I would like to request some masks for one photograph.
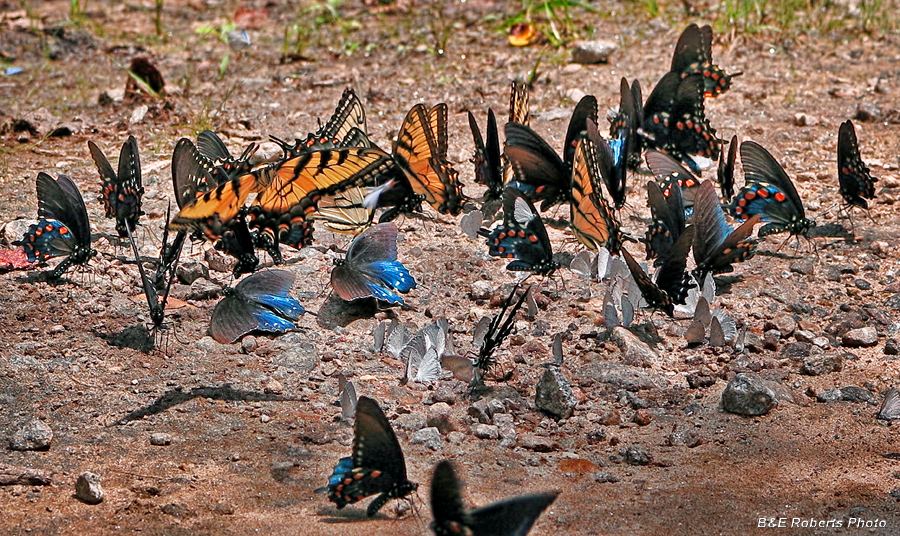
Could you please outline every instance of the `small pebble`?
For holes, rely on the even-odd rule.
[[[171,435],[167,433],[152,433],[149,440],[151,445],[158,446],[166,446],[171,444],[173,439]]]
[[[86,503],[91,504],[98,504],[104,500],[104,493],[100,484],[101,478],[96,474],[89,472],[85,472],[78,476],[76,483],[76,497]]]
[[[52,429],[45,423],[39,419],[32,419],[21,428],[15,432],[10,442],[10,449],[21,451],[32,451],[49,450],[53,437]]]

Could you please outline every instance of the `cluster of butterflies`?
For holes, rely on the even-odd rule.
[[[673,316],[676,306],[685,305],[689,292],[709,275],[733,272],[733,265],[752,256],[759,239],[777,233],[807,236],[816,223],[807,217],[796,188],[779,162],[760,144],[732,137],[727,152],[704,114],[704,99],[726,92],[735,74],[728,74],[711,62],[712,28],[689,25],[678,40],[671,68],[654,88],[646,102],[642,101],[640,84],[621,79],[621,104],[611,123],[609,139],[603,139],[597,128],[597,98],[587,94],[575,107],[566,132],[562,157],[528,125],[528,99],[523,87],[513,86],[504,150],[501,154],[495,114],[489,109],[486,138],[482,136],[474,115],[468,114],[475,143],[476,181],[488,186],[480,209],[467,213],[460,222],[464,233],[486,237],[490,255],[512,259],[506,269],[549,275],[559,268],[541,213],[558,204],[569,204],[569,228],[587,249],[622,256],[640,292],[640,297],[632,296],[625,308],[640,302]],[[873,199],[875,180],[861,159],[854,127],[849,120],[841,125],[838,135],[838,180],[845,207],[869,208],[866,199]],[[626,203],[628,171],[636,171],[644,160],[654,177],[646,186],[652,218],[645,237],[637,240],[623,233],[617,214]],[[648,259],[657,267],[652,280],[624,246],[627,241],[643,241]],[[701,163],[718,158],[719,197],[712,181],[702,179]],[[734,180],[738,149],[746,184],[735,194]],[[693,250],[694,269],[687,272],[687,256]],[[735,229],[727,222],[726,213],[741,224]],[[752,239],[754,226],[765,222]],[[502,216],[495,215],[502,205]]]
[[[345,382],[342,388],[341,399],[351,401],[355,415],[352,455],[339,460],[327,485],[314,491],[328,494],[328,499],[336,504],[339,509],[373,495],[378,495],[367,506],[367,516],[374,516],[390,499],[403,499],[417,490],[418,485],[408,479],[403,452],[386,416],[376,401],[364,396],[357,399],[351,382]],[[460,490],[461,486],[452,463],[446,460],[438,463],[434,470],[431,485],[431,506],[434,519],[430,526],[437,536],[463,535],[480,536],[526,536],[540,514],[556,499],[558,492],[536,493],[513,498],[468,511],[464,507]]]
[[[589,250],[604,249],[623,258],[642,296],[626,300],[672,314],[707,275],[727,272],[754,253],[753,227],[763,221],[756,238],[782,232],[806,236],[815,223],[806,217],[802,201],[786,172],[765,148],[755,142],[732,139],[727,152],[704,114],[704,100],[728,91],[733,77],[711,62],[712,29],[691,24],[679,37],[671,67],[643,102],[640,82],[620,81],[620,104],[606,140],[598,131],[598,100],[588,94],[576,106],[567,129],[562,157],[529,126],[526,86],[513,82],[502,153],[495,114],[489,109],[485,139],[470,111],[469,120],[475,143],[475,180],[487,187],[480,200],[466,198],[456,172],[448,160],[447,105],[414,105],[405,118],[389,154],[369,140],[363,104],[352,90],[346,90],[330,119],[315,132],[292,143],[273,137],[283,154],[268,163],[255,158],[259,145],[251,144],[235,157],[214,132],[202,131],[195,142],[183,137],[175,146],[172,161],[173,186],[179,211],[166,225],[155,274],[146,275],[131,234],[140,220],[143,189],[137,143],[131,136],[122,147],[116,172],[96,144],[88,143],[102,180],[101,199],[120,239],[131,239],[155,329],[162,323],[169,290],[186,237],[216,241],[216,248],[235,258],[235,277],[258,270],[257,248],[268,252],[276,264],[283,262],[281,245],[298,248],[312,243],[314,220],[335,232],[357,235],[332,272],[332,288],[344,300],[375,299],[385,304],[408,307],[400,295],[416,287],[416,281],[397,259],[397,228],[389,221],[401,214],[415,215],[424,200],[441,214],[456,215],[468,210],[460,222],[467,235],[486,237],[490,255],[513,259],[506,268],[550,276],[558,267],[540,212],[562,203],[570,205],[570,228]],[[37,180],[39,222],[29,228],[21,242],[30,263],[65,257],[48,276],[58,278],[71,266],[85,264],[95,255],[85,204],[72,179],[39,173]],[[210,325],[214,338],[228,343],[253,330],[280,332],[292,328],[304,309],[289,300],[287,275],[263,270],[227,292]],[[652,219],[643,241],[656,269],[652,280],[624,246],[634,239],[622,231],[617,214],[626,204],[628,174],[645,161],[655,178],[646,184]],[[840,126],[838,138],[838,179],[846,207],[868,208],[876,180],[861,159],[854,127],[849,120]],[[699,157],[719,160],[717,178],[721,199],[710,181],[702,181]],[[735,194],[734,178],[738,149],[746,184]],[[726,219],[726,212],[742,223],[734,230]],[[695,268],[687,272],[687,256],[692,250]],[[169,229],[177,233],[169,244]]]

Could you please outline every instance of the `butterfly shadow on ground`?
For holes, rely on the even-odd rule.
[[[276,394],[236,389],[229,384],[218,386],[201,386],[185,391],[178,387],[164,393],[158,398],[147,406],[134,410],[112,424],[120,425],[152,415],[158,414],[168,409],[199,397],[227,401],[261,402],[266,401],[288,401],[293,399]]]
[[[316,511],[316,514],[322,518],[320,522],[332,524],[353,523],[363,523],[369,521],[388,521],[397,519],[384,512],[380,512],[371,517],[367,517],[366,510],[355,508],[349,508],[339,509],[333,506],[323,506]]]
[[[372,318],[380,310],[375,299],[360,300],[353,302],[347,302],[343,300],[334,293],[323,304],[317,314],[317,324],[323,328],[332,329],[338,326],[344,327],[357,320],[367,318]],[[393,314],[389,316],[393,319]]]
[[[153,334],[147,328],[144,324],[139,324],[127,327],[120,331],[109,333],[104,333],[93,329],[94,334],[104,340],[112,346],[123,348],[130,348],[141,352],[145,354],[152,352],[155,346],[155,342]]]

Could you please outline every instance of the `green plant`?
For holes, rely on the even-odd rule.
[[[232,22],[223,23],[218,29],[211,26],[204,26],[197,28],[196,33],[206,35],[211,35],[218,32],[218,39],[222,42],[228,45],[228,33],[236,29],[236,25]],[[220,79],[224,78],[230,61],[230,48],[227,48],[225,53],[220,61],[218,77]]]
[[[602,11],[587,3],[577,0],[546,0],[536,3],[532,0],[522,0],[522,11],[505,21],[504,26],[507,29],[517,23],[529,22],[535,25],[548,39],[553,46],[558,47],[564,45],[577,37],[579,33],[579,23],[576,23],[576,19],[580,20],[584,17],[573,17],[572,9],[577,9],[592,13],[606,15]]]
[[[161,20],[163,7],[163,0],[155,0],[155,28],[157,36],[160,37],[163,35],[162,22]]]

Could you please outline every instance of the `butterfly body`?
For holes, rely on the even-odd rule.
[[[336,504],[339,509],[359,501],[368,496],[378,494],[367,508],[367,514],[370,518],[385,504],[390,500],[403,498],[416,490],[418,485],[408,480],[404,457],[398,441],[385,415],[377,403],[373,399],[363,396],[357,402],[352,456],[340,459],[326,485],[315,492],[328,492],[328,499]]]
[[[133,136],[129,136],[128,140],[123,145],[120,152],[117,173],[113,170],[102,150],[92,140],[87,143],[102,180],[100,200],[104,203],[107,218],[115,218],[117,232],[120,238],[127,238],[126,223],[133,229],[137,225],[139,218],[143,213],[141,209],[141,203],[143,192],[140,164],[137,143]]]
[[[57,180],[40,171],[36,180],[36,186],[38,201],[38,214],[41,219],[38,224],[30,226],[21,240],[12,243],[23,247],[29,259],[42,262],[51,258],[62,256],[67,256],[50,274],[50,278],[57,279],[71,266],[86,264],[97,252],[91,248],[90,225],[84,201],[76,185],[68,176],[60,174]]]

